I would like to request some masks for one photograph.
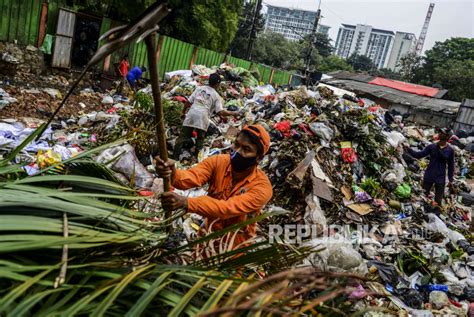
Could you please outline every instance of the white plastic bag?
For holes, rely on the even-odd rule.
[[[310,126],[311,131],[321,138],[323,142],[321,143],[324,145],[328,145],[333,138],[335,133],[334,132],[334,131],[325,124],[320,122],[314,122],[316,123],[311,123]]]
[[[427,229],[432,231],[441,233],[448,238],[451,242],[455,244],[460,240],[465,239],[465,237],[460,233],[450,229],[447,226],[441,219],[434,214],[429,212],[428,216],[429,222],[426,226]]]
[[[382,133],[384,134],[387,139],[388,143],[393,147],[397,147],[402,143],[406,141],[406,139],[402,133],[395,131],[388,132],[384,131]]]

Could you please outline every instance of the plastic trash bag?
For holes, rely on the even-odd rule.
[[[345,163],[353,163],[357,161],[357,155],[355,149],[351,148],[344,148],[342,149],[341,150],[342,158]]]
[[[272,95],[275,93],[275,89],[270,85],[266,85],[264,86],[259,86],[254,89],[254,93],[253,98],[255,100],[263,100],[264,98],[264,97]]]
[[[192,75],[192,71],[190,70],[178,70],[174,71],[165,73],[165,80],[168,80],[175,76],[187,77],[191,77]]]
[[[404,198],[409,198],[411,195],[411,188],[408,184],[404,183],[405,184],[398,185],[396,189],[395,190],[395,195],[399,198],[403,199]]]
[[[423,307],[424,302],[424,298],[420,293],[420,292],[415,289],[407,288],[401,288],[397,290],[396,291],[396,295],[408,306],[415,309],[419,309]]]
[[[389,284],[393,286],[396,286],[399,282],[399,276],[395,267],[393,264],[385,263],[380,261],[372,260],[368,262],[368,264],[369,268],[373,266],[377,268],[380,277],[384,283],[385,284]]]
[[[321,207],[320,202],[318,197],[312,194],[306,196],[305,201],[307,204],[304,216],[305,223],[312,225],[318,225],[318,230],[323,230],[327,228],[327,220]]]
[[[43,169],[47,167],[61,162],[62,161],[61,154],[55,152],[51,149],[50,149],[46,151],[39,150],[37,154],[36,161],[38,165],[41,169]]]
[[[113,98],[110,96],[104,96],[101,102],[103,104],[113,104],[114,102]]]
[[[52,51],[52,48],[54,40],[54,36],[50,34],[46,34],[42,45],[40,48],[40,49],[44,54],[51,55]]]
[[[465,237],[460,233],[450,229],[447,226],[441,219],[431,212],[428,216],[429,223],[425,226],[428,230],[441,233],[448,238],[451,242],[456,243],[461,240],[465,240]]]
[[[108,166],[114,171],[122,174],[130,181],[134,181],[135,187],[138,188],[151,188],[154,178],[152,174],[141,164],[135,154],[134,148],[128,144],[124,144],[126,145],[111,148],[104,151],[96,158],[96,161],[100,163],[106,163],[111,162]]]
[[[314,122],[316,123],[312,123],[309,125],[312,132],[324,141],[324,144],[322,145],[328,145],[334,137],[335,134],[334,131],[325,124],[320,122]]]
[[[402,133],[395,131],[388,132],[384,131],[382,133],[384,134],[387,139],[388,143],[393,147],[397,147],[402,143],[406,141],[406,139]]]

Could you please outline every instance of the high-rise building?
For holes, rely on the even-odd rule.
[[[376,29],[369,25],[364,25],[360,24],[354,25],[342,24],[337,35],[335,54],[346,59],[355,53],[360,55],[364,55],[370,58],[374,63],[377,68],[384,68],[387,66],[390,52],[392,48],[395,33],[391,31]]]
[[[316,12],[275,6],[267,5],[267,9],[265,25],[265,31],[269,31],[279,33],[289,40],[295,41],[299,40],[304,36],[312,32],[313,27],[316,16]],[[328,34],[330,26],[318,24],[317,32]]]
[[[401,32],[396,32],[393,46],[391,52],[387,67],[388,68],[394,71],[398,71],[400,69],[399,64],[401,58],[405,56],[410,52],[415,50],[416,44],[416,40],[415,35],[411,33]]]

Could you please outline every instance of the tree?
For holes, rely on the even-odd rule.
[[[304,66],[301,59],[301,53],[297,44],[288,40],[281,34],[271,32],[267,32],[262,34],[257,38],[252,55],[255,61],[271,66],[279,68],[290,69],[300,68]]]
[[[242,8],[242,0],[230,0],[226,1],[214,0],[173,0],[171,3],[173,9],[167,17],[162,21],[162,33],[189,43],[205,47],[212,50],[223,52],[227,50],[237,31],[239,15]]]
[[[462,61],[474,60],[474,38],[452,38],[442,42],[436,42],[433,48],[425,52],[426,58],[425,56],[423,69],[429,83],[434,83],[435,68],[442,67],[448,63],[448,61]]]
[[[317,33],[316,37],[316,41],[313,45],[313,49],[311,49],[311,56],[309,61],[309,65],[310,71],[317,69],[322,62],[323,57],[330,56],[334,49],[329,41],[331,41],[326,34]],[[300,53],[299,55],[300,61],[295,65],[295,69],[301,69],[303,72],[306,68],[306,64],[308,56],[310,49],[310,43],[311,35],[305,35],[297,44],[299,48]]]
[[[414,52],[411,52],[402,57],[398,65],[400,68],[399,72],[402,80],[414,83],[418,81],[421,76],[423,57],[419,56]]]
[[[376,69],[370,72],[371,75],[374,76],[381,77],[394,80],[401,80],[401,76],[400,73],[394,71],[388,68],[384,68],[380,69]]]
[[[172,10],[160,24],[160,29],[159,33],[170,36],[177,39],[213,50],[224,52],[228,49],[231,42],[234,37],[238,27],[239,17],[243,4],[241,0],[230,0],[226,1],[214,0],[169,0],[168,3]],[[149,6],[156,2],[156,0],[137,0],[133,1],[119,0],[99,1],[101,0],[68,0],[67,4],[76,8],[83,8],[90,11],[104,14],[116,20],[123,21],[130,21],[141,14]]]
[[[353,69],[351,65],[346,62],[346,60],[334,55],[332,55],[322,59],[321,63],[318,68],[318,70],[324,73],[328,73],[334,71],[340,70],[349,71],[353,71]]]
[[[465,98],[474,99],[474,59],[464,61],[454,60],[450,60],[440,66],[436,67],[433,76],[433,82],[442,86],[442,88],[449,90],[448,95],[449,99],[459,101],[461,101]]]
[[[239,16],[239,24],[238,29],[234,38],[230,46],[231,55],[240,58],[245,58],[247,50],[248,43],[250,36],[255,15],[256,6],[256,2],[247,2],[244,7],[241,14]],[[260,12],[257,17],[255,24],[256,32],[257,36],[260,34],[264,27],[265,22],[263,14]]]
[[[374,68],[374,64],[372,60],[368,57],[363,55],[361,55],[354,53],[348,58],[347,62],[357,71],[369,71]]]

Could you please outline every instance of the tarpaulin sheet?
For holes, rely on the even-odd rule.
[[[369,82],[369,84],[388,87],[402,91],[415,94],[422,96],[426,96],[431,97],[435,96],[439,91],[439,89],[420,85],[412,84],[404,82],[398,81],[377,77],[377,78]]]

